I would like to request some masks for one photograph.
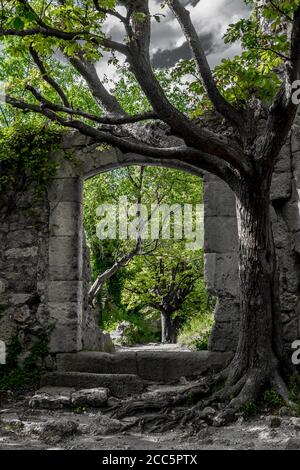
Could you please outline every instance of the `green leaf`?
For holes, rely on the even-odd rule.
[[[22,18],[20,17],[14,17],[10,23],[10,26],[15,29],[18,30],[20,30],[24,28],[24,22]]]

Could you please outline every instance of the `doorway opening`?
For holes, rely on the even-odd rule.
[[[181,171],[167,168],[135,165],[114,169],[89,178],[84,182],[83,217],[86,238],[90,251],[90,261],[92,282],[89,294],[89,303],[95,311],[99,327],[110,334],[117,349],[206,350],[213,323],[213,312],[216,299],[206,291],[204,277],[203,228],[203,182],[201,178]]]

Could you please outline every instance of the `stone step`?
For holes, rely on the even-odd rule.
[[[57,355],[57,367],[58,371],[78,372],[96,374],[134,374],[144,380],[159,382],[173,382],[183,377],[191,378],[204,375],[209,371],[216,372],[226,365],[231,357],[231,353],[218,353],[205,351],[193,352],[188,352],[178,351],[174,352],[158,351],[137,351],[132,352],[123,351],[112,354],[97,352],[66,353]]]
[[[84,372],[69,372],[59,371],[45,374],[41,380],[41,387],[63,387],[72,388],[76,390],[92,388],[108,388],[113,396],[119,398],[123,398],[128,396],[142,393],[147,388],[147,383],[137,376],[133,374],[100,374]]]

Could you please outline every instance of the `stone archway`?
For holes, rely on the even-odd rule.
[[[93,313],[88,305],[87,296],[89,285],[88,249],[85,242],[82,219],[83,181],[97,174],[125,166],[133,165],[162,166],[174,168],[202,175],[199,171],[174,161],[164,162],[154,159],[145,158],[135,154],[124,154],[114,149],[106,151],[95,151],[82,150],[85,140],[82,136],[76,134],[76,142],[70,137],[63,142],[61,150],[55,157],[60,163],[59,169],[49,188],[48,199],[50,208],[49,217],[49,280],[47,292],[49,319],[55,323],[55,327],[52,332],[49,347],[51,353],[70,352],[79,351],[83,349],[94,350],[102,350],[104,339],[95,323]],[[73,155],[69,161],[65,159],[63,153],[70,149]],[[77,145],[80,150],[73,152]]]
[[[101,349],[101,339],[93,317],[86,306],[87,274],[87,257],[82,226],[82,190],[84,178],[122,166],[135,165],[167,166],[203,176],[205,193],[205,266],[207,289],[220,299],[215,312],[215,323],[210,344],[210,350],[222,352],[235,350],[239,326],[239,304],[237,284],[237,234],[234,197],[226,185],[217,178],[175,161],[162,161],[133,154],[124,154],[116,150],[99,151],[86,148],[87,139],[77,133],[69,133],[61,144],[61,148],[53,157],[59,164],[59,170],[51,181],[45,198],[38,202],[33,199],[33,187],[20,190],[13,188],[16,204],[13,211],[8,210],[9,191],[0,195],[0,339],[8,344],[13,336],[17,336],[25,357],[32,345],[47,333],[49,341],[48,350],[52,355],[61,352],[75,352],[84,349]],[[295,125],[289,141],[284,148],[276,165],[272,189],[272,218],[280,270],[280,287],[285,342],[290,346],[292,341],[299,338],[300,330],[300,214],[299,206],[300,180],[299,154],[300,150],[300,120]]]

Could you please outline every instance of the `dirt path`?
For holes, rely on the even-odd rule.
[[[246,422],[241,419],[233,425],[220,428],[209,426],[203,429],[197,434],[193,435],[189,432],[171,432],[161,435],[155,434],[151,435],[134,432],[122,432],[118,427],[118,422],[110,419],[100,411],[93,410],[78,414],[77,412],[59,410],[53,411],[28,409],[22,402],[0,409],[0,449],[71,449],[100,450],[184,450],[243,449],[300,449],[300,418],[292,418],[288,417],[277,419],[275,428],[273,417],[258,417]]]

